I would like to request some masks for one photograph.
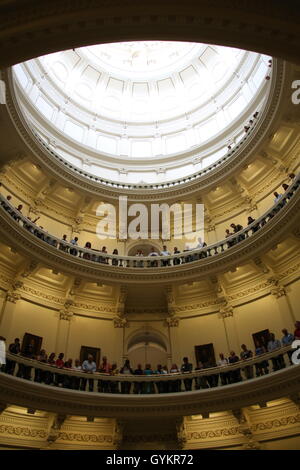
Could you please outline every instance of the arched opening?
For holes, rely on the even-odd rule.
[[[144,369],[146,364],[151,364],[152,369],[155,370],[158,364],[164,365],[168,365],[168,356],[169,358],[168,350],[167,339],[162,336],[162,334],[152,329],[145,329],[135,332],[129,340],[127,344],[127,356],[130,361],[132,367],[136,368],[137,364],[141,364]]]

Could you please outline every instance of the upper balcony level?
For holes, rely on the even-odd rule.
[[[261,109],[256,104],[243,124],[247,126],[248,130],[237,136],[230,133],[226,134],[226,139],[225,154],[217,158],[214,154],[218,153],[215,146],[210,150],[205,150],[201,154],[195,149],[185,156],[189,164],[194,161],[196,170],[180,178],[174,176],[167,182],[160,181],[159,174],[153,183],[133,183],[111,179],[96,175],[94,171],[89,171],[88,167],[84,168],[79,168],[63,158],[51,143],[54,139],[41,137],[24,116],[13,84],[12,71],[8,70],[2,74],[6,85],[6,110],[23,141],[27,153],[29,149],[34,158],[53,178],[57,178],[70,186],[74,186],[91,194],[113,199],[117,198],[121,192],[129,198],[150,201],[157,199],[164,200],[192,195],[200,191],[206,191],[215,187],[231,174],[238,172],[261,150],[278,128],[278,124],[289,101],[286,96],[287,88],[284,84],[290,81],[293,73],[292,66],[279,60],[274,60],[272,66],[271,80],[267,82],[268,92],[264,105]],[[199,161],[206,158],[213,158],[215,162],[204,167],[198,171]],[[78,156],[86,158],[86,152],[82,149],[78,149]],[[118,161],[117,168],[122,169],[122,163]],[[214,144],[219,145],[219,138]],[[261,94],[265,96],[265,91]]]
[[[150,282],[156,284],[196,279],[220,272],[227,271],[248,260],[253,258],[274,247],[289,233],[297,233],[299,221],[298,213],[300,205],[299,194],[299,186],[300,176],[298,176],[279,201],[264,214],[242,230],[228,238],[198,250],[187,251],[170,256],[142,257],[113,255],[98,251],[73,245],[55,237],[40,228],[10,205],[6,198],[1,197],[0,216],[1,223],[0,230],[2,240],[11,246],[39,262],[63,272],[79,275],[85,278],[98,281],[134,283],[146,283]]]

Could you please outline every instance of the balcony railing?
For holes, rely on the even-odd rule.
[[[96,176],[83,169],[80,169],[69,162],[54,151],[53,148],[48,145],[32,127],[30,129],[35,138],[41,146],[47,150],[55,160],[59,162],[79,175],[84,177],[89,180],[113,188],[127,190],[154,190],[169,189],[184,184],[189,183],[198,179],[216,169],[230,159],[238,150],[242,149],[261,122],[256,116],[252,123],[245,122],[244,125],[248,124],[249,129],[241,139],[235,144],[230,145],[226,154],[222,157],[212,164],[197,172],[181,178],[170,181],[157,183],[158,184],[152,183],[126,183],[105,179],[99,176]],[[193,157],[194,160],[201,156],[196,153]],[[234,142],[234,138],[230,140]]]
[[[99,372],[90,373],[67,368],[62,368],[18,355],[7,353],[7,365],[2,367],[2,373],[13,375],[21,379],[68,389],[102,393],[143,394],[168,393],[175,393],[220,387],[240,382],[250,381],[273,373],[279,370],[291,367],[297,367],[291,362],[292,350],[291,345],[282,348],[225,366],[207,367],[189,372],[166,373],[146,375],[107,374]]]
[[[271,220],[286,206],[296,193],[300,184],[300,175],[298,175],[294,182],[276,203],[266,212],[242,230],[223,240],[200,249],[196,249],[182,252],[168,256],[147,256],[143,257],[131,256],[124,256],[108,254],[99,250],[80,247],[67,242],[52,235],[39,227],[26,217],[10,204],[4,196],[0,194],[0,208],[10,214],[22,228],[43,242],[48,244],[50,250],[59,250],[71,256],[96,263],[100,263],[103,267],[107,265],[124,268],[152,268],[163,267],[171,269],[172,266],[177,266],[188,263],[191,263],[223,253],[233,247],[252,237],[266,225]]]

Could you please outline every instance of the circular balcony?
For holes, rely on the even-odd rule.
[[[170,256],[143,257],[110,255],[102,252],[72,245],[51,235],[38,227],[9,204],[1,195],[0,218],[1,222],[0,231],[2,239],[10,246],[39,262],[63,272],[78,275],[92,280],[110,282],[143,283],[166,284],[171,281],[184,281],[202,277],[219,272],[227,271],[273,247],[290,232],[298,229],[300,204],[299,187],[300,176],[299,175],[280,200],[263,215],[239,232],[226,239],[198,250],[193,250]]]
[[[283,397],[298,397],[300,382],[300,365],[290,365],[291,345],[254,358],[223,367],[214,367],[188,373],[154,375],[150,376],[118,375],[113,376],[96,372],[92,374],[66,369],[61,369],[17,355],[7,354],[11,373],[0,373],[0,401],[3,407],[13,404],[33,409],[38,409],[73,415],[127,418],[156,417],[169,417],[202,414],[227,410],[235,410],[254,404],[260,404]],[[267,375],[247,379],[245,371],[250,369],[254,370],[255,364],[268,360],[273,366]],[[228,385],[222,385],[222,373],[233,378]],[[125,382],[132,393],[120,393],[120,385]],[[135,384],[143,383],[145,393],[134,393],[137,389]],[[281,370],[274,369],[274,362],[280,358]],[[104,384],[111,393],[96,392],[104,389]],[[54,382],[62,386],[48,385]],[[174,382],[178,391],[174,391]],[[164,389],[159,384],[165,384]]]
[[[134,184],[115,181],[96,176],[85,170],[77,168],[56,153],[55,149],[30,126],[24,116],[19,104],[13,84],[12,71],[8,70],[2,74],[7,86],[7,107],[13,122],[27,146],[38,161],[49,173],[53,177],[65,180],[66,184],[76,186],[95,195],[116,199],[121,191],[131,199],[147,200],[175,198],[192,194],[202,190],[206,191],[219,184],[229,174],[242,168],[264,145],[269,136],[274,132],[280,118],[278,111],[287,104],[284,98],[286,91],[284,84],[290,73],[291,67],[288,63],[274,59],[272,69],[271,80],[268,84],[269,94],[264,106],[246,132],[236,144],[231,146],[230,150],[214,163],[199,171],[185,177],[166,182],[149,184],[139,183]],[[189,160],[198,159],[197,152],[188,155]]]

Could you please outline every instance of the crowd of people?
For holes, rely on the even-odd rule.
[[[142,382],[110,380],[105,380],[105,375],[96,379],[98,392],[105,393],[122,393],[127,394],[132,392],[136,394],[180,392],[183,383],[185,392],[193,389],[193,380],[196,389],[212,388],[217,386],[235,383],[243,380],[242,371],[245,379],[252,379],[255,375],[259,377],[269,373],[270,361],[263,358],[253,365],[242,365],[245,360],[261,356],[268,352],[278,351],[278,355],[271,357],[272,370],[276,371],[286,367],[284,356],[279,352],[281,348],[292,344],[295,339],[300,339],[300,322],[296,321],[294,335],[286,329],[282,330],[283,336],[281,340],[277,339],[271,332],[267,341],[263,338],[255,341],[255,351],[251,350],[243,343],[239,357],[234,351],[230,351],[228,358],[221,352],[218,360],[208,359],[202,363],[199,359],[195,368],[188,358],[184,357],[180,368],[174,362],[170,369],[165,365],[158,364],[156,368],[152,368],[148,362],[143,368],[140,363],[134,369],[127,358],[120,369],[114,361],[111,365],[106,356],[103,356],[101,363],[98,368],[94,356],[90,355],[81,363],[78,358],[74,361],[70,358],[65,361],[64,352],[57,355],[53,352],[48,356],[44,348],[36,355],[34,351],[34,341],[29,342],[21,351],[20,339],[16,338],[8,348],[9,353],[22,356],[54,367],[53,371],[40,369],[38,365],[34,366],[34,381],[40,383],[78,390],[85,391],[87,387],[90,392],[94,391],[94,380],[90,378],[84,378],[62,373],[66,369],[89,374],[99,373],[117,377],[121,375],[136,376],[145,376],[165,374],[170,376],[182,373],[188,373],[205,369],[221,368],[240,363],[242,367],[222,372],[217,371],[207,375],[202,375],[192,378],[178,379],[163,381],[152,381]],[[18,363],[17,377],[30,380],[32,376],[32,366]],[[9,358],[2,367],[3,372],[14,375],[17,361]],[[291,364],[292,349],[287,352]],[[0,337],[3,343],[6,338]]]
[[[90,252],[84,251],[79,247],[79,241],[77,235],[69,240],[65,233],[60,240],[49,235],[42,226],[37,226],[36,222],[40,219],[37,217],[33,220],[28,216],[21,219],[23,207],[21,203],[15,208],[12,207],[11,202],[12,197],[8,195],[5,200],[1,200],[1,206],[18,222],[23,223],[23,227],[38,238],[64,252],[66,252],[74,256],[79,256],[85,259],[105,264],[109,264],[109,260],[107,247],[103,246],[101,250],[93,248],[91,242],[87,241],[84,246],[85,249],[90,250]],[[198,260],[212,255],[211,250],[201,238],[198,238],[198,244],[192,248],[187,245],[184,250],[180,251],[178,247],[174,247],[172,253],[165,244],[160,251],[151,246],[150,252],[146,254],[140,249],[136,252],[135,257],[139,258],[134,262],[134,267],[145,267],[142,257],[167,257],[173,255],[180,255],[176,257],[150,261],[146,266],[151,267],[177,265]],[[268,217],[256,223],[250,215],[247,220],[247,226],[252,225],[250,230],[254,234],[273,218],[291,196],[287,193],[287,198],[283,198],[283,193],[274,192],[274,204],[278,203],[276,207],[268,214]],[[238,223],[231,223],[230,228],[225,230],[225,239],[232,237],[227,243],[228,248],[232,247],[246,238],[246,234],[242,232],[244,227]],[[110,262],[114,266],[123,266],[122,260],[112,257]],[[284,193],[288,191],[289,187],[285,182],[282,186]],[[112,255],[119,256],[118,249],[116,248],[112,251]],[[289,178],[292,182],[297,175],[290,173]],[[240,232],[240,235],[233,237]],[[185,252],[190,254],[184,255]],[[283,202],[280,204],[281,198]]]

